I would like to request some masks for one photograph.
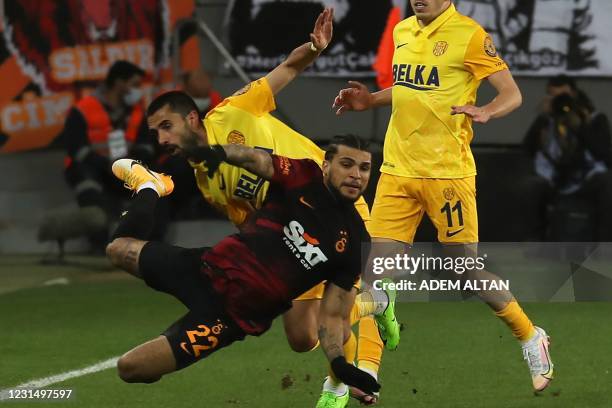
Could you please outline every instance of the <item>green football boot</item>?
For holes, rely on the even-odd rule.
[[[396,292],[394,289],[390,289],[386,283],[394,283],[391,279],[385,277],[382,281],[384,291],[387,295],[388,299],[388,304],[384,311],[378,315],[374,315],[379,331],[382,340],[388,350],[394,350],[397,348],[400,341],[400,326],[395,315],[395,306]]]
[[[323,391],[317,403],[316,408],[344,408],[348,405],[349,399],[349,394],[348,390],[343,396],[339,396],[330,391]]]

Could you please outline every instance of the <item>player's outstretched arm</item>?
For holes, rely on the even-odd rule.
[[[204,162],[208,170],[208,177],[212,177],[222,162],[225,162],[242,168],[269,181],[274,176],[274,168],[272,159],[269,153],[263,150],[235,144],[227,145],[212,145],[194,148],[186,152],[189,159],[195,162]]]
[[[340,115],[347,111],[361,111],[382,106],[392,105],[392,88],[390,87],[374,93],[371,93],[364,84],[357,81],[349,81],[349,88],[342,89],[336,97],[332,106],[332,109],[336,109],[336,115]]]
[[[505,69],[489,76],[488,79],[491,84],[497,91],[497,96],[488,104],[481,107],[477,107],[473,105],[451,106],[451,114],[465,114],[471,117],[475,123],[485,123],[492,119],[503,117],[518,108],[522,103],[522,96],[520,91],[509,70]]]
[[[226,162],[233,165],[243,168],[254,174],[259,176],[267,180],[271,180],[274,175],[274,167],[271,155],[267,152],[261,149],[256,149],[242,145],[231,144],[222,146],[227,156]]]
[[[310,35],[311,42],[302,45],[293,50],[286,60],[265,76],[268,82],[274,95],[275,95],[286,86],[317,58],[330,42],[333,34],[333,9],[327,7],[317,18],[313,31]]]
[[[365,372],[360,370],[345,360],[343,348],[345,333],[350,334],[350,325],[348,321],[350,312],[355,300],[356,290],[347,291],[332,283],[327,283],[319,314],[319,328],[318,333],[321,346],[329,361],[335,376],[347,385],[353,386],[370,395],[380,390],[380,386],[374,378]]]
[[[355,297],[355,289],[349,292],[330,282],[326,287],[320,308],[319,323],[319,338],[322,349],[330,362],[339,357],[344,357],[343,347],[345,335],[347,329],[345,321],[354,303]]]

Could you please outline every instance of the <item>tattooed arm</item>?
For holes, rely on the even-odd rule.
[[[319,322],[319,340],[322,348],[327,357],[330,362],[340,356],[344,357],[343,344],[350,334],[350,326],[348,322],[349,315],[355,299],[356,291],[354,288],[349,292],[331,283],[327,285],[320,309]]]
[[[268,181],[274,176],[274,168],[272,158],[269,153],[263,150],[236,144],[230,144],[228,145],[222,145],[227,157],[225,161],[228,163],[245,169],[256,175],[260,176]]]
[[[332,283],[328,283],[322,301],[319,316],[319,341],[335,375],[338,379],[348,385],[354,386],[367,394],[372,394],[380,389],[380,386],[373,377],[352,365],[352,361],[347,363],[344,355],[343,344],[350,334],[349,315],[354,303],[356,292],[355,287],[348,291]]]
[[[236,144],[228,144],[226,145],[214,145],[200,146],[186,151],[185,153],[188,159],[195,162],[204,162],[208,170],[208,176],[212,177],[219,167],[222,161],[245,169],[256,175],[260,176],[268,181],[274,176],[274,167],[272,159],[269,153],[263,150]]]

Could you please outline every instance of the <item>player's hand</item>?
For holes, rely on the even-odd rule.
[[[356,81],[349,81],[350,88],[341,89],[332,106],[332,109],[337,109],[336,115],[340,115],[347,111],[361,111],[369,109],[372,105],[372,95],[365,85]]]
[[[187,150],[185,152],[188,159],[194,162],[199,163],[203,162],[206,166],[208,170],[207,174],[209,178],[212,178],[222,162],[223,162],[227,159],[227,155],[224,149],[221,145],[208,145],[210,146],[198,147]]]
[[[462,106],[451,106],[451,115],[462,114],[467,115],[472,118],[473,122],[478,123],[487,123],[491,116],[489,112],[486,109],[472,105],[464,105]]]
[[[350,386],[355,387],[367,394],[372,394],[379,391],[381,387],[376,380],[376,379],[369,374],[348,363],[343,356],[339,356],[331,362],[331,367],[333,372],[337,379]]]
[[[310,35],[312,43],[317,50],[322,51],[328,46],[331,41],[333,33],[333,8],[325,8],[321,14],[317,17],[313,31]]]
[[[355,387],[349,387],[349,392],[351,397],[357,399],[361,405],[365,406],[369,406],[376,405],[378,401],[377,395],[368,394],[359,389]]]

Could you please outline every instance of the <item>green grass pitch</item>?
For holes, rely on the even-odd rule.
[[[536,397],[532,391],[528,372],[517,344],[506,327],[495,318],[486,306],[476,302],[450,303],[411,303],[398,305],[398,317],[406,324],[399,350],[384,353],[381,375],[382,391],[379,407],[501,407],[611,407],[612,387],[612,327],[609,323],[612,312],[612,303],[567,303],[525,304],[524,308],[537,324],[542,325],[551,335],[556,378],[548,390]],[[184,312],[183,306],[169,296],[157,293],[136,280],[117,273],[91,271],[89,267],[40,267],[17,257],[0,264],[0,304],[0,390],[31,380],[85,367],[120,354],[157,335]],[[217,353],[210,358],[150,385],[123,384],[112,369],[69,380],[46,388],[74,390],[73,399],[61,402],[0,402],[0,407],[40,407],[50,403],[52,407],[255,407],[314,407],[325,375],[325,360],[321,350],[299,355],[289,350],[280,324],[277,320],[272,330],[260,338],[249,338]],[[69,277],[71,284],[41,287],[40,282],[60,276]],[[360,406],[355,400],[349,406]]]

